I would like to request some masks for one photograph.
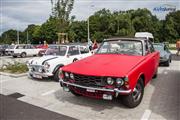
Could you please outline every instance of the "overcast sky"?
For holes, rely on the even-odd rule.
[[[47,20],[51,13],[51,5],[50,0],[0,0],[1,2],[0,12],[1,14],[0,28],[1,28],[0,34],[5,31],[9,29],[17,29],[22,31],[23,30],[30,24],[41,24]],[[166,4],[176,8],[176,10],[180,10],[180,4],[179,0],[128,0],[75,0],[74,7],[73,11],[72,11],[71,15],[75,15],[77,20],[85,20],[96,11],[105,8],[109,9],[112,11],[125,10],[141,8],[147,8],[155,15],[160,19],[164,19],[164,18],[167,13],[168,12],[153,11],[154,8],[162,6]]]

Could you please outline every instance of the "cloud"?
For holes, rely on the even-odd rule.
[[[47,20],[51,13],[51,4],[50,0],[1,0],[1,7],[0,11],[1,15],[1,26],[0,24],[1,29],[0,34],[5,31],[9,29],[14,29],[23,30],[30,24],[41,24]],[[72,11],[71,15],[75,15],[77,20],[85,20],[96,11],[97,11],[104,8],[109,9],[112,11],[124,10],[142,8],[147,8],[152,11],[152,13],[158,17],[158,18],[163,19],[167,13],[165,12],[161,12],[153,11],[153,8],[164,4],[170,4],[176,6],[176,9],[180,9],[180,4],[179,0],[168,0],[164,1],[160,0],[145,0],[147,1],[141,0],[75,0],[74,7]]]

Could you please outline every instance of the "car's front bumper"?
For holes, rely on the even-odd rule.
[[[170,59],[160,59],[159,63],[162,64],[160,63],[165,63]]]
[[[35,72],[29,71],[29,76],[33,78],[41,79],[46,78],[50,78],[54,75],[50,73],[45,73]]]
[[[77,88],[87,90],[91,90],[95,93],[96,92],[107,93],[112,95],[116,95],[114,96],[116,97],[120,94],[124,95],[129,94],[133,91],[130,89],[127,90],[115,88],[114,89],[102,88],[88,87],[72,83],[63,81],[64,80],[60,80],[60,85],[64,88],[66,88],[63,90],[67,91],[71,91],[68,89],[71,87],[77,87],[75,88],[79,89]]]

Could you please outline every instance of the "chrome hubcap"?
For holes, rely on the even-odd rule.
[[[140,84],[137,84],[133,91],[132,95],[134,102],[137,102],[140,98],[142,93],[142,89]]]

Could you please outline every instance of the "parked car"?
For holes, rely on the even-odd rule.
[[[154,41],[154,37],[152,33],[148,32],[136,32],[135,35],[136,38],[145,38],[151,41],[152,43]]]
[[[5,55],[5,51],[8,47],[8,45],[6,44],[2,45],[0,45],[0,56],[1,56]]]
[[[15,58],[19,56],[21,57],[32,56],[37,56],[40,50],[43,50],[41,49],[36,49],[33,45],[27,44],[20,44],[16,45],[11,45],[7,50],[6,48],[6,53],[7,55],[11,55]]]
[[[10,45],[6,48],[8,49],[5,49],[5,54],[8,55],[12,55],[14,50],[16,47],[15,45]]]
[[[172,58],[172,55],[167,46],[166,43],[154,43],[153,45],[155,49],[156,50],[160,52],[160,64],[166,64],[164,65],[169,66],[171,62]]]
[[[84,46],[76,45],[53,45],[55,46],[50,46],[52,47],[48,49],[43,57],[34,59],[28,61],[29,72],[29,76],[33,78],[43,79],[48,78],[52,78],[57,81],[59,81],[59,76],[58,69],[65,65],[69,64],[78,60],[82,59],[91,55],[92,54],[89,50],[89,49]]]
[[[152,44],[149,40],[145,39],[129,38],[115,38],[111,39],[104,40],[104,41],[95,54],[82,60],[76,62],[63,67],[61,68],[59,73],[60,79],[60,85],[63,87],[64,91],[69,91],[73,94],[77,96],[85,96],[100,99],[112,100],[112,99],[121,95],[122,101],[124,104],[131,108],[135,107],[140,104],[143,97],[144,92],[144,88],[147,84],[152,78],[157,76],[158,67],[159,63],[159,52],[155,51]]]

